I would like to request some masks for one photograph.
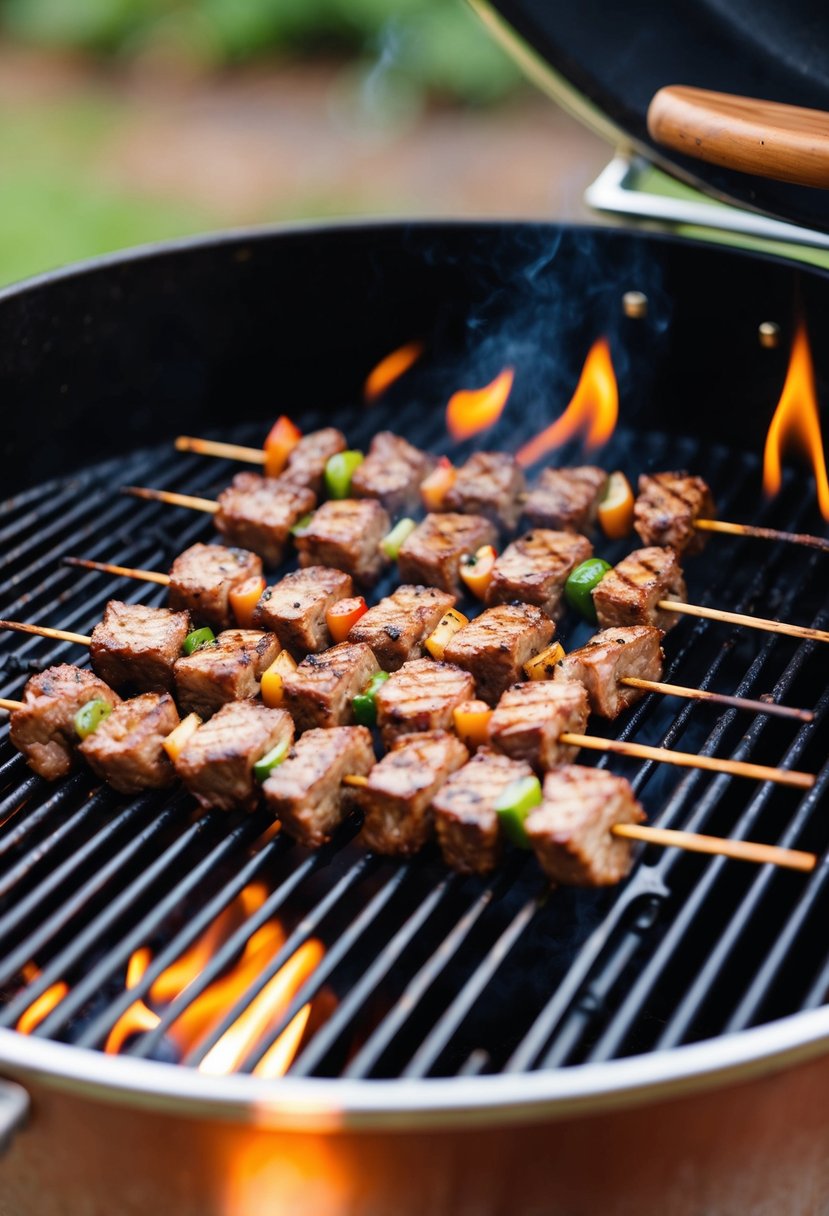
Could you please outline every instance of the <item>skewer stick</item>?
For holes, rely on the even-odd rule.
[[[170,581],[169,575],[159,572],[127,567],[70,556],[63,558],[63,564],[70,566],[103,572],[162,585],[169,585]]]
[[[0,698],[0,710],[4,710],[10,712],[23,708],[23,703],[19,701],[5,698]]]
[[[12,630],[62,641],[72,642],[87,646],[92,642],[90,636],[44,626],[6,620],[0,620],[0,630]]]
[[[699,617],[804,639],[819,641],[824,643],[829,642],[829,632],[807,627],[741,613],[732,612],[673,600],[662,600],[658,602],[658,608],[671,612]]]
[[[175,441],[175,450],[192,452],[202,455],[231,459],[254,464],[264,465],[266,461],[266,455],[264,449],[188,436],[179,436]]]
[[[622,677],[618,683],[634,688],[690,699],[710,702],[756,713],[761,713],[795,719],[806,723],[814,721],[814,715],[811,711],[770,702],[688,687],[635,677]]]
[[[617,824],[610,829],[614,836],[667,847],[677,847],[694,852],[716,855],[763,864],[771,864],[802,872],[810,872],[815,869],[818,859],[816,855],[796,850],[754,842],[720,838],[678,830],[662,829],[645,825]]]
[[[795,533],[759,526],[734,523],[718,520],[699,518],[694,521],[694,527],[699,530],[788,542],[829,552],[829,539],[809,534]]]
[[[219,509],[218,504],[215,500],[174,492],[143,487],[131,486],[124,486],[120,492],[140,498],[155,501],[159,501],[171,505],[175,505],[208,513],[215,514]]]

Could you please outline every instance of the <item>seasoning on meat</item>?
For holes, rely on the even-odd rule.
[[[190,792],[202,806],[230,810],[237,808],[253,810],[259,801],[261,790],[253,771],[254,764],[278,745],[290,746],[294,736],[294,724],[289,714],[279,709],[271,709],[252,701],[237,701],[223,706],[212,718],[197,729],[175,760],[176,772]]]
[[[547,646],[553,637],[555,626],[537,607],[518,603],[496,605],[487,609],[457,632],[445,648],[443,659],[466,669],[474,676],[479,697],[491,705],[495,704],[505,689],[522,678],[524,663]]]
[[[179,725],[179,715],[170,693],[145,693],[117,704],[111,713],[79,746],[79,751],[94,772],[117,791],[126,794],[136,793],[144,789],[163,788],[173,783],[175,774],[162,742]]]
[[[328,427],[303,435],[292,449],[280,480],[312,491],[318,499],[323,489],[325,466],[330,457],[347,449],[347,441],[342,432],[335,428]]]
[[[560,736],[565,732],[581,734],[586,730],[589,713],[589,703],[585,687],[576,681],[553,680],[516,684],[506,690],[493,712],[487,729],[490,746],[514,759],[525,761],[538,771],[544,771],[573,760],[578,748],[560,743]]]
[[[515,780],[532,776],[532,769],[527,763],[514,760],[489,749],[481,749],[464,765],[453,773],[434,797],[433,806],[436,833],[444,862],[453,869],[462,873],[486,874],[493,870],[500,860],[502,843],[499,820],[494,805],[504,788]]]
[[[195,712],[204,718],[209,716],[228,702],[252,699],[258,695],[262,675],[280,652],[280,643],[275,634],[251,630],[227,630],[220,633],[215,641],[178,660],[175,667],[175,676],[179,706],[184,713]]]
[[[175,612],[168,609],[111,600],[107,604],[102,621],[93,629],[90,645],[91,663],[96,673],[111,686],[117,688],[130,687],[143,691],[170,691],[175,687],[174,665],[180,657],[184,640],[192,629],[188,612]]]
[[[407,662],[388,679],[376,693],[377,723],[380,729],[384,746],[388,748],[402,734],[439,729],[452,730],[455,706],[474,697],[475,681],[468,672],[450,663],[423,658]]]
[[[308,730],[295,744],[288,756],[264,783],[263,790],[267,804],[289,834],[307,847],[318,847],[327,842],[355,804],[355,791],[342,783],[345,775],[368,775],[375,762],[370,730],[360,725]]]
[[[709,486],[702,478],[682,471],[640,475],[639,493],[634,506],[634,528],[646,546],[670,546],[678,553],[696,554],[702,551],[707,538],[706,533],[695,529],[694,524],[698,518],[714,518],[715,505]]]
[[[575,567],[592,556],[593,549],[589,539],[577,533],[539,528],[525,534],[507,546],[495,562],[486,598],[488,606],[517,600],[536,605],[549,617],[556,619],[564,612],[562,603],[565,582]]]
[[[593,592],[593,601],[599,625],[603,628],[619,625],[654,625],[666,632],[679,621],[679,615],[659,609],[657,604],[663,599],[685,601],[686,587],[676,553],[671,548],[649,547],[633,551],[604,576]]]
[[[357,799],[366,814],[361,837],[368,848],[382,854],[408,855],[419,851],[431,837],[433,827],[432,800],[452,772],[461,767],[468,758],[467,749],[453,734],[440,730],[426,733],[402,736],[396,740],[393,747],[370,772],[367,786],[357,791]]]
[[[344,642],[317,655],[308,655],[299,665],[296,670],[285,675],[283,681],[284,705],[293,715],[298,733],[315,727],[323,728],[349,724],[353,720],[351,702],[353,697],[361,693],[371,679],[380,669],[374,654],[368,646],[362,643]]]
[[[423,641],[431,634],[446,611],[454,605],[456,597],[434,587],[418,585],[402,585],[363,614],[349,632],[349,641],[366,643],[371,647],[384,671],[395,672],[406,662],[423,656]]]
[[[365,459],[355,471],[351,480],[352,493],[359,498],[371,498],[379,500],[392,516],[417,506],[420,500],[419,484],[429,472],[434,462],[432,458],[401,437],[389,431],[381,431],[374,436]]]
[[[74,723],[75,715],[85,705],[94,700],[103,700],[113,707],[120,703],[120,697],[99,678],[89,671],[65,663],[49,668],[31,677],[24,688],[21,706],[10,713],[10,741],[24,756],[30,768],[38,775],[49,781],[66,776],[76,766],[76,750],[79,740]]]
[[[353,583],[350,575],[333,568],[322,566],[311,566],[290,573],[263,593],[254,612],[254,624],[263,629],[271,630],[277,633],[283,646],[298,657],[323,650],[330,642],[325,614],[335,602],[353,596]]]
[[[629,872],[632,855],[631,841],[611,835],[613,824],[639,824],[646,818],[627,780],[602,769],[568,765],[547,774],[543,786],[543,801],[525,820],[524,827],[543,870],[554,882],[582,886],[602,886],[616,884]]]
[[[373,584],[381,572],[384,560],[379,544],[390,528],[390,519],[384,508],[375,499],[344,499],[325,501],[296,538],[300,566],[307,568],[316,565],[329,566],[348,573],[361,584]]]
[[[237,475],[230,486],[218,496],[219,508],[214,517],[216,529],[233,545],[238,545],[260,555],[267,566],[277,566],[283,559],[290,537],[290,529],[316,506],[316,495],[309,489],[285,479],[284,475],[278,479],[266,478],[254,473],[246,472]]]
[[[430,585],[458,597],[463,590],[459,574],[459,563],[464,554],[473,553],[481,546],[498,542],[496,531],[490,521],[480,516],[448,513],[428,513],[401,546],[398,557],[399,576],[405,583]]]
[[[485,517],[503,531],[514,529],[521,514],[521,497],[526,487],[523,470],[514,456],[501,452],[476,452],[458,469],[456,478],[444,497],[443,506],[448,510]]]
[[[169,605],[170,609],[188,611],[196,622],[220,629],[232,627],[236,622],[229,598],[230,592],[249,579],[262,576],[262,561],[257,555],[247,550],[214,544],[197,543],[188,548],[176,558],[170,570]]]
[[[657,681],[662,678],[664,656],[661,645],[663,635],[661,630],[653,626],[616,626],[599,632],[583,646],[567,654],[556,666],[555,679],[579,681],[587,690],[591,712],[612,720],[644,695],[644,691],[624,685],[621,681],[628,676]]]
[[[528,494],[524,506],[524,514],[534,526],[587,534],[594,529],[599,505],[607,487],[608,475],[603,469],[593,466],[580,466],[569,468],[549,468],[542,471],[535,486]]]

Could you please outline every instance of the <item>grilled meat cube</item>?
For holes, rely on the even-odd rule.
[[[398,553],[398,569],[400,578],[406,583],[431,585],[457,597],[461,596],[463,590],[459,574],[459,563],[464,554],[473,553],[481,546],[498,542],[496,530],[488,520],[480,516],[451,513],[428,514],[403,543]]]
[[[330,567],[311,566],[288,574],[274,586],[265,590],[254,612],[254,624],[261,628],[276,632],[283,646],[297,657],[322,650],[331,643],[325,617],[328,610],[335,602],[353,595],[353,583],[350,575]]]
[[[368,609],[351,629],[348,641],[367,643],[374,652],[383,670],[390,672],[397,671],[405,662],[420,658],[423,653],[422,643],[433,631],[444,613],[455,604],[455,597],[433,587],[402,585],[376,605]]]
[[[679,615],[659,609],[658,604],[663,599],[685,601],[686,587],[676,553],[670,548],[649,547],[636,550],[623,559],[614,569],[608,572],[593,591],[593,600],[599,624],[603,629],[618,625],[654,625],[666,632],[679,621]]]
[[[216,529],[232,544],[248,549],[261,556],[267,566],[277,566],[282,560],[290,538],[290,529],[316,506],[316,495],[309,489],[282,478],[266,478],[254,473],[241,473],[236,476],[231,485],[220,494],[218,500],[219,508],[214,518]]]
[[[626,627],[618,626],[599,632],[582,647],[567,654],[556,666],[555,680],[579,681],[587,691],[591,712],[612,720],[645,694],[642,690],[626,686],[621,681],[627,677],[636,677],[649,680],[661,680],[663,670],[662,631],[655,627],[645,625]]]
[[[462,873],[487,874],[495,868],[501,856],[502,844],[499,820],[494,805],[501,793],[513,781],[533,775],[529,764],[514,760],[488,749],[481,749],[464,765],[452,774],[434,798],[433,807],[436,834],[445,864]]]
[[[10,717],[10,740],[24,756],[30,768],[38,775],[50,781],[66,776],[76,765],[75,753],[79,740],[74,723],[75,714],[89,701],[100,699],[113,706],[120,704],[120,697],[92,672],[67,664],[61,664],[47,669],[31,677],[25,686],[21,707],[12,711]]]
[[[708,536],[693,526],[698,518],[714,518],[715,505],[709,486],[701,477],[691,475],[683,471],[640,475],[639,493],[634,506],[634,528],[646,546],[669,546],[680,554],[694,555],[702,551]]]
[[[197,543],[187,549],[176,558],[170,570],[169,605],[171,609],[188,611],[194,620],[217,629],[232,628],[236,623],[229,601],[229,593],[248,579],[262,576],[262,561],[257,555],[244,549],[230,548],[221,545]]]
[[[289,714],[280,709],[271,709],[252,701],[238,701],[224,705],[211,719],[196,730],[175,761],[175,770],[189,791],[202,806],[230,810],[237,808],[253,810],[259,802],[261,791],[253,772],[253,765],[279,744],[290,746],[294,737],[294,724]]]
[[[308,847],[318,847],[327,842],[348,813],[355,801],[354,790],[341,782],[345,775],[368,775],[375,762],[370,731],[361,725],[309,730],[297,741],[285,761],[277,767],[266,781],[263,788],[267,804],[291,836]]]
[[[220,633],[215,642],[210,643],[188,656],[180,657],[175,666],[176,687],[180,706],[185,713],[195,712],[204,717],[210,716],[228,702],[248,700],[257,696],[262,674],[277,656],[280,650],[280,643],[275,634],[251,630],[227,630]]]
[[[432,800],[452,772],[461,767],[468,758],[468,751],[454,735],[441,730],[399,737],[392,748],[370,772],[367,786],[357,791],[357,800],[364,810],[363,841],[369,849],[382,854],[407,855],[419,851],[431,836],[433,827]]]
[[[536,529],[513,541],[495,561],[486,599],[488,605],[507,603],[517,600],[536,605],[548,616],[555,619],[562,614],[562,601],[566,580],[575,567],[592,556],[593,547],[587,538],[577,533]]]
[[[536,606],[514,603],[497,605],[488,609],[457,632],[445,648],[443,659],[466,669],[474,676],[479,697],[491,705],[495,704],[505,689],[523,677],[523,664],[549,644],[555,631],[555,625]]]
[[[376,434],[372,440],[366,458],[353,474],[351,483],[354,496],[360,498],[373,498],[379,500],[392,516],[419,505],[419,485],[430,470],[434,462],[431,457],[392,432],[384,431]]]
[[[607,486],[608,476],[603,469],[593,466],[582,466],[570,468],[549,468],[542,471],[534,488],[529,492],[524,505],[524,513],[533,526],[584,533],[590,533],[595,526],[598,508]]]
[[[343,642],[317,655],[308,655],[294,671],[285,675],[283,685],[285,706],[292,713],[298,732],[317,727],[323,728],[348,724],[352,719],[352,699],[363,690],[380,668],[371,649],[366,644]]]
[[[175,781],[174,769],[163,747],[163,740],[179,725],[179,715],[170,693],[145,693],[118,704],[109,716],[79,746],[79,751],[94,772],[120,793],[133,794],[145,789],[164,788]]]
[[[535,853],[544,871],[554,882],[582,886],[605,886],[617,883],[628,873],[631,862],[631,842],[610,834],[614,823],[639,824],[646,818],[627,780],[601,769],[569,765],[547,774],[544,780],[542,803],[529,814],[524,825]]]
[[[447,662],[438,662],[425,658],[406,663],[387,680],[376,694],[377,720],[384,746],[388,748],[402,734],[452,728],[454,708],[462,702],[474,698],[476,682],[468,672]]]
[[[374,499],[327,500],[316,512],[310,522],[296,538],[300,566],[306,568],[316,565],[328,566],[345,571],[361,584],[370,584],[376,581],[383,567],[384,557],[379,544],[390,528],[390,519],[384,508]]]
[[[174,666],[181,654],[184,641],[191,629],[189,613],[112,600],[107,603],[103,619],[93,630],[90,645],[91,664],[96,673],[113,688],[132,687],[142,691],[170,691],[175,687]]]
[[[560,736],[565,732],[584,733],[589,715],[589,704],[586,690],[580,682],[563,681],[534,681],[514,685],[505,691],[491,717],[488,728],[489,746],[515,759],[527,762],[540,772],[573,760],[578,748],[560,743]]]
[[[519,495],[523,494],[526,484],[523,472],[515,457],[503,452],[477,452],[472,455],[458,471],[455,481],[444,497],[444,506],[449,510],[485,517],[502,530],[507,531],[515,528],[522,511]]]
[[[328,427],[304,435],[290,453],[285,469],[279,480],[311,490],[319,499],[323,489],[325,466],[330,457],[347,449],[347,441],[342,432],[335,428]]]

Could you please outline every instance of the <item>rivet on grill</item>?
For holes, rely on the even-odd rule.
[[[771,321],[763,321],[758,328],[758,336],[760,344],[765,348],[772,349],[777,347],[780,343],[781,333],[779,324]]]
[[[622,302],[623,311],[626,316],[633,319],[642,319],[647,315],[648,305],[648,300],[646,295],[639,291],[628,291],[623,295]]]

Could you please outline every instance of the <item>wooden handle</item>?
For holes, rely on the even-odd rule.
[[[829,116],[826,112],[710,91],[686,86],[667,86],[656,92],[648,110],[648,131],[655,142],[697,159],[755,175],[812,187],[829,188]]]

